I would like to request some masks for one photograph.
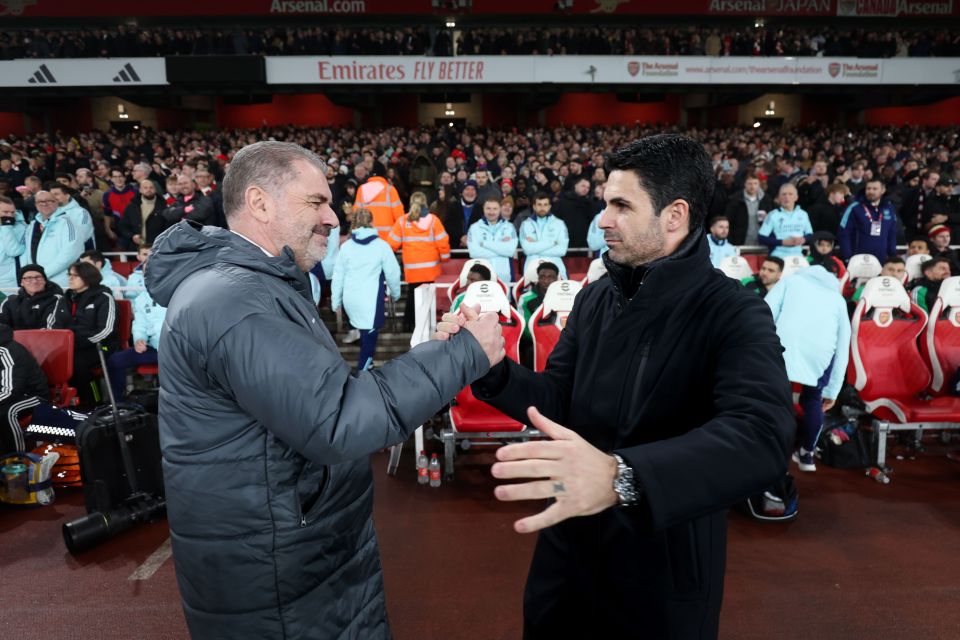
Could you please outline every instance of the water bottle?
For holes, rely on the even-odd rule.
[[[441,468],[439,460],[436,453],[432,453],[429,465],[429,482],[430,486],[435,488],[441,486]]]
[[[866,475],[872,478],[876,481],[881,484],[889,484],[890,480],[889,476],[880,469],[876,467],[872,467],[867,470]]]
[[[429,482],[428,461],[425,451],[421,451],[417,459],[417,468],[418,484],[426,484]]]

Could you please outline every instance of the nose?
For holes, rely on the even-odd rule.
[[[324,205],[321,211],[321,223],[329,226],[336,229],[339,225],[339,221],[332,208],[328,205]]]
[[[598,227],[601,229],[605,229],[607,230],[615,228],[615,215],[611,212],[606,207],[601,214],[600,218],[598,222]]]

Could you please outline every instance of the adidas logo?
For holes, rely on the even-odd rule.
[[[57,81],[52,74],[46,64],[41,64],[39,68],[28,81],[30,84],[39,84],[56,83]]]
[[[127,63],[122,67],[117,76],[113,77],[113,82],[117,83],[122,82],[140,82],[141,79],[131,64]]]

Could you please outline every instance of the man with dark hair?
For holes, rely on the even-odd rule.
[[[870,179],[866,184],[864,191],[846,211],[842,217],[838,234],[841,256],[844,261],[857,254],[872,254],[882,263],[887,257],[896,254],[897,219],[895,210],[888,200],[883,198],[885,188],[881,179]]]
[[[78,259],[82,262],[87,262],[97,267],[101,274],[101,284],[112,289],[126,286],[127,282],[125,278],[113,271],[111,264],[100,251],[94,250],[90,250],[82,253]]]
[[[485,266],[475,262],[468,271],[466,278],[466,285],[467,287],[476,282],[492,280],[492,275],[489,269]],[[451,307],[451,312],[456,312],[459,308],[466,294],[465,290],[455,298]]]
[[[940,287],[943,281],[951,276],[951,265],[949,260],[943,257],[935,257],[922,263],[921,268],[922,275],[911,283],[910,293],[912,301],[929,313],[938,296]]]
[[[777,284],[782,276],[785,264],[783,259],[775,256],[767,256],[763,261],[757,275],[746,278],[741,282],[745,288],[757,294],[761,299],[765,298],[766,294]]]
[[[931,251],[931,247],[929,239],[924,235],[912,237],[907,247],[907,257],[918,254],[930,255]]]
[[[518,302],[518,309],[523,316],[525,323],[528,323],[533,314],[542,303],[547,290],[551,284],[559,280],[560,274],[557,265],[551,262],[543,262],[537,266],[537,280],[520,298]],[[523,334],[527,339],[531,338],[531,333],[529,327],[525,327]]]
[[[591,222],[597,211],[590,196],[591,182],[588,176],[581,176],[572,181],[573,186],[572,190],[562,192],[553,210],[556,217],[563,221],[568,229],[570,246],[577,248],[587,247],[587,233]]]
[[[825,192],[825,197],[813,204],[808,212],[809,219],[814,233],[825,231],[835,234],[838,230],[844,213],[849,204],[849,196],[850,192],[847,186],[841,183],[835,183],[828,186]]]
[[[936,186],[940,178],[940,172],[935,170],[927,170],[922,173],[920,185],[906,196],[901,214],[902,220],[908,236],[918,235],[926,232],[932,224],[937,224],[947,221],[943,220],[932,221],[929,209],[930,199],[936,197]]]
[[[906,272],[906,265],[904,259],[898,256],[890,256],[883,265],[880,277],[892,277],[898,282],[903,283]],[[867,283],[859,285],[849,300],[854,306],[858,302]]]
[[[566,224],[560,219],[552,214],[550,195],[544,192],[536,194],[533,205],[533,215],[524,220],[520,225],[519,234],[519,244],[525,255],[524,272],[528,263],[534,262],[542,258],[547,259],[556,264],[562,277],[566,277],[566,269],[562,258],[566,255],[569,245],[569,237]]]
[[[717,216],[710,221],[709,232],[707,235],[707,239],[710,251],[710,260],[714,267],[719,267],[720,263],[724,258],[739,255],[736,249],[730,242],[728,237],[730,224],[728,219],[724,216]]]
[[[544,372],[538,374],[505,360],[473,385],[474,394],[513,418],[534,425],[550,439],[499,448],[492,474],[499,479],[537,478],[496,488],[500,500],[553,500],[547,510],[513,524],[520,533],[540,531],[525,592],[525,638],[713,638],[718,634],[726,545],[726,507],[762,490],[784,475],[796,428],[780,342],[768,306],[711,266],[703,226],[714,183],[710,159],[700,142],[669,133],[635,141],[608,157],[605,212],[599,221],[609,247],[603,258],[609,274],[581,292]],[[458,333],[460,321],[448,313],[437,327],[440,339]]]

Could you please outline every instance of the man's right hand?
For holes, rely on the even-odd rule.
[[[445,313],[438,324],[434,339],[447,340],[462,329],[468,330],[480,344],[488,358],[492,367],[505,358],[505,340],[496,313],[481,314],[479,308],[466,305],[462,305],[459,313]]]

